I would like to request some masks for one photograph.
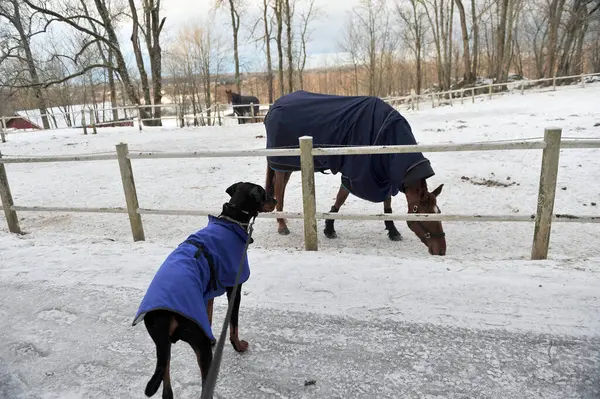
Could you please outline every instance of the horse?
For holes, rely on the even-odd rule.
[[[370,96],[345,96],[329,95],[299,90],[283,96],[276,100],[264,118],[267,139],[266,148],[299,148],[299,136],[312,135],[314,147],[368,146],[373,145],[407,145],[416,144],[410,125],[398,111],[378,97]],[[443,188],[443,183],[429,193],[426,180],[435,174],[428,159],[421,152],[409,153],[345,155],[323,155],[314,157],[314,172],[324,173],[328,170],[335,175],[341,171],[341,183],[331,213],[338,212],[350,194],[367,201],[378,203],[383,202],[384,213],[392,213],[391,198],[401,191],[406,197],[409,213],[441,213],[436,201]],[[277,211],[283,211],[286,186],[292,173],[300,170],[300,159],[296,156],[267,156],[266,191],[277,200]],[[407,225],[428,248],[431,255],[446,255],[445,235],[441,221],[407,221]],[[402,236],[391,220],[384,220],[390,241],[401,241]],[[326,219],[324,231],[326,238],[337,238],[333,219]],[[290,233],[285,220],[278,218],[278,234],[286,235]]]
[[[251,106],[234,106],[241,104],[252,104],[253,112],[253,116],[258,116],[259,112],[259,105],[260,103],[258,98],[254,96],[243,96],[228,89],[224,92],[226,93],[228,102],[232,104],[233,112],[239,117],[247,116],[251,116],[252,114]],[[235,118],[238,119],[238,124],[245,124],[247,119],[243,118]],[[250,118],[251,123],[255,123],[255,118]]]

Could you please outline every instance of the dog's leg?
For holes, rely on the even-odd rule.
[[[241,283],[238,287],[235,300],[233,306],[230,322],[230,342],[235,350],[238,352],[243,352],[247,351],[249,345],[247,341],[239,339],[239,331],[238,327],[239,323],[239,312],[241,300],[241,290],[242,286]],[[229,301],[233,291],[233,287],[227,287],[227,297]]]
[[[163,376],[163,386],[162,399],[173,399],[173,392],[171,384],[170,373],[171,346],[170,342],[169,345],[167,365],[165,369],[165,372]]]
[[[213,354],[210,342],[202,333],[202,339],[201,337],[200,342],[196,343],[196,347],[193,347],[201,373],[202,383],[202,393],[204,392],[205,384],[211,364],[212,364]]]
[[[207,308],[207,312],[210,325],[212,326],[213,305],[214,299],[214,298],[208,301]]]
[[[212,324],[213,308],[214,298],[208,301],[207,308],[207,312],[210,325],[212,328]],[[216,345],[216,341],[212,343],[212,347]]]
[[[172,317],[169,313],[160,311],[161,312],[151,312],[144,317],[144,322],[148,332],[155,344],[156,348],[157,364],[153,375],[147,385],[145,391],[145,395],[149,397],[153,396],[157,391],[162,381],[163,385],[163,399],[173,399],[173,394],[170,382],[170,362],[171,344],[169,335],[172,321]]]
[[[388,236],[390,240],[395,241],[401,241],[402,237],[400,233],[395,226],[393,220],[384,221],[386,228],[388,231]],[[391,196],[384,200],[384,213],[392,213],[391,202]]]
[[[334,213],[338,212],[341,207],[345,202],[348,197],[350,192],[341,184],[337,194],[335,203],[330,210],[330,212]],[[336,238],[337,236],[334,227],[334,219],[326,219],[324,233],[327,238]]]
[[[188,343],[192,348],[196,356],[198,365],[200,369],[202,381],[202,391],[204,391],[206,379],[213,359],[213,354],[211,346],[211,342],[204,332],[194,323],[188,320],[182,320],[181,324],[185,324],[184,328],[182,328],[182,340]]]
[[[290,178],[292,172],[283,172],[275,171],[275,199],[277,200],[276,209],[279,213],[283,211],[285,191],[286,186]],[[285,219],[279,218],[277,219],[278,225],[278,233],[284,235],[288,235],[290,232],[286,224]]]

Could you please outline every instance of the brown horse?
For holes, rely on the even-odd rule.
[[[365,96],[334,96],[298,91],[279,98],[272,106],[265,119],[267,139],[267,148],[298,147],[298,138],[309,133],[313,138],[314,147],[339,146],[390,145],[416,144],[408,122],[393,108],[377,97]],[[391,197],[402,191],[406,195],[409,213],[441,213],[436,201],[443,188],[442,184],[429,193],[426,180],[434,174],[429,162],[421,153],[349,155],[323,155],[314,157],[315,173],[330,170],[334,173],[342,172],[342,183],[330,212],[338,212],[350,193],[362,199],[384,204],[384,213],[392,213]],[[283,211],[286,186],[292,173],[300,170],[299,157],[267,156],[267,165],[265,190],[277,200],[276,211]],[[441,221],[421,221],[407,221],[407,225],[428,248],[432,255],[446,255],[445,235]],[[395,242],[403,238],[391,220],[385,220],[385,225],[389,238]],[[324,235],[329,238],[337,237],[334,227],[334,219],[325,220]],[[279,234],[290,234],[284,219],[277,219]]]
[[[443,183],[431,192],[428,191],[426,179],[420,179],[417,183],[405,188],[404,192],[408,206],[408,213],[441,213],[437,203],[437,198],[443,187]],[[407,225],[428,248],[431,255],[445,255],[446,249],[445,235],[441,221],[407,221]],[[284,205],[285,189],[292,173],[291,171],[275,171],[268,165],[265,188],[267,192],[277,200],[276,211],[282,212]],[[329,212],[338,212],[348,197],[350,193],[342,183],[338,191],[335,203]],[[389,238],[393,241],[402,241],[402,236],[395,226],[393,221],[387,220],[385,224]],[[334,228],[334,219],[326,219],[324,233],[327,238],[336,238],[337,234]],[[286,223],[285,219],[277,218],[279,234],[286,235],[290,233]],[[384,200],[384,213],[392,213],[391,196]]]

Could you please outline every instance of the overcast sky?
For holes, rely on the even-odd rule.
[[[322,10],[320,19],[312,23],[312,31],[311,40],[308,46],[307,52],[313,55],[309,68],[323,63],[323,57],[331,61],[335,54],[340,51],[338,43],[343,37],[344,23],[350,10],[357,4],[360,0],[316,0],[315,5]],[[162,14],[166,19],[164,31],[166,41],[175,36],[179,28],[183,24],[202,21],[209,14],[210,10],[215,5],[215,0],[169,0],[162,2]],[[241,58],[248,63],[247,67],[253,69],[262,69],[262,65],[255,65],[263,62],[264,54],[257,51],[255,45],[247,42],[247,29],[240,36]],[[221,30],[226,40],[232,43],[232,36],[228,9],[218,10],[218,18],[215,24],[216,28]],[[261,11],[257,5],[263,2],[258,0],[249,1],[245,1],[253,5],[240,15],[243,27],[252,25]],[[309,2],[306,0],[298,0],[299,7],[303,7]],[[124,33],[128,37],[131,33],[131,28],[127,26]]]

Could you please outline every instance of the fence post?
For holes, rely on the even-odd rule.
[[[580,77],[582,83],[582,87],[585,88],[585,82],[584,75],[583,73]]]
[[[10,233],[22,234],[19,223],[18,217],[15,211],[10,209],[14,204],[8,181],[7,177],[4,163],[0,163],[0,197]],[[2,155],[0,151],[0,158],[2,158]]]
[[[533,244],[531,256],[531,260],[547,259],[553,212],[558,170],[562,129],[558,128],[546,128],[544,135],[544,139],[546,146],[543,150],[539,186],[537,210],[536,214],[535,223]]]
[[[553,91],[556,91],[556,75],[554,75],[553,78]]]
[[[87,124],[85,116],[85,111],[82,107],[81,114],[81,120],[83,128],[84,134],[85,135],[87,135],[88,134],[87,129]]]
[[[316,213],[316,202],[314,172],[314,159],[312,154],[313,144],[313,138],[310,136],[303,136],[299,138],[300,146],[300,152],[302,188],[304,224],[304,232],[305,250],[310,251],[317,251],[318,247]]]
[[[471,88],[472,98],[472,103],[475,103],[475,88],[473,87]]]
[[[137,212],[139,205],[134,180],[131,162],[127,157],[128,151],[128,145],[125,143],[121,143],[116,145],[118,160],[126,202],[130,223],[134,241],[144,241],[145,238],[141,215]]]
[[[521,95],[524,95],[524,90],[525,86],[524,82],[525,84],[524,80],[521,80]]]
[[[250,123],[255,123],[255,118],[254,105],[251,101],[250,105],[251,113],[251,119]]]
[[[138,122],[139,131],[141,132],[142,130],[142,118],[140,110],[140,105],[138,104],[137,106]]]
[[[90,109],[90,117],[92,129],[92,134],[97,134],[96,124],[96,120],[95,113],[93,109]]]
[[[6,143],[6,140],[5,133],[7,129],[6,128],[6,123],[5,118],[4,116],[0,116],[0,120],[1,124],[0,129],[0,138],[2,143]]]
[[[492,83],[490,83],[489,88],[489,96],[490,100],[492,98],[492,94],[493,88]]]

